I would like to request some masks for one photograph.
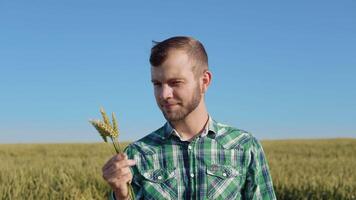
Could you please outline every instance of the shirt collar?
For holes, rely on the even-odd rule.
[[[207,125],[206,123],[206,125],[203,131],[200,135],[201,137],[210,136],[213,138],[215,138],[218,132],[217,129],[217,122],[212,119],[209,114]],[[179,134],[171,125],[168,121],[167,121],[164,126],[164,132],[162,136],[162,139],[167,139],[174,135],[175,136],[176,136],[181,140],[183,141]]]

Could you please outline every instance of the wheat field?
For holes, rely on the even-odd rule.
[[[0,199],[96,199],[106,199],[110,189],[101,176],[101,167],[114,153],[112,146],[108,144],[96,144],[0,144]],[[262,142],[270,167],[276,193],[278,199],[356,199],[356,139],[329,139],[327,140],[301,140],[267,141]]]

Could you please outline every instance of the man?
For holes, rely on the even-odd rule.
[[[128,199],[128,188],[127,183],[131,183],[137,199],[276,199],[266,159],[260,143],[249,133],[214,121],[208,113],[205,103],[205,94],[211,82],[212,75],[208,68],[208,60],[206,52],[202,44],[193,38],[189,37],[173,37],[155,44],[151,51],[150,61],[151,65],[151,77],[154,88],[154,93],[157,104],[167,121],[164,126],[128,146],[125,151],[127,155],[119,154],[110,159],[103,167],[103,177],[113,189],[112,199]]]

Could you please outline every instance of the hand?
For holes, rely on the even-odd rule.
[[[121,153],[114,156],[104,165],[102,169],[103,177],[108,183],[112,188],[114,192],[117,199],[128,199],[129,193],[128,183],[131,183],[132,179],[132,174],[129,168],[130,166],[134,166],[136,164],[134,160],[129,160],[125,154]]]

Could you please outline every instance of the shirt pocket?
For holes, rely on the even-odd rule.
[[[167,169],[163,168],[159,169],[139,170],[139,171],[143,178],[142,183],[143,194],[145,199],[177,199],[178,196],[177,191],[177,181],[175,178],[176,173],[176,169],[175,168]]]
[[[237,168],[229,165],[210,164],[212,165],[207,166],[206,172],[207,176],[207,195],[208,199],[221,200],[237,199],[237,198],[241,197],[240,193],[242,182],[242,174],[241,170]]]

